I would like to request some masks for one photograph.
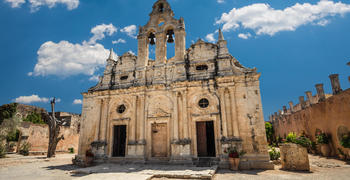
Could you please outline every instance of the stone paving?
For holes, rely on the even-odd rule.
[[[68,180],[72,179],[93,180],[97,179],[112,180],[180,180],[184,178],[191,179],[204,179],[223,180],[249,179],[288,180],[300,179],[313,180],[335,180],[350,179],[350,165],[340,160],[323,158],[318,156],[309,155],[310,160],[311,172],[296,172],[279,170],[281,166],[275,166],[275,170],[260,171],[256,170],[235,172],[227,170],[220,170],[216,171],[216,167],[208,168],[204,168],[184,166],[154,165],[156,164],[144,165],[140,165],[126,164],[122,165],[114,164],[105,164],[87,168],[80,168],[71,164],[71,160],[74,155],[70,154],[60,154],[55,158],[51,159],[47,159],[43,156],[29,156],[25,157],[20,155],[8,155],[8,158],[0,159],[0,180]]]

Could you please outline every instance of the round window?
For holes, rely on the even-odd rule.
[[[206,99],[205,98],[201,99],[198,103],[198,105],[202,108],[207,108],[209,105],[209,101]]]
[[[118,105],[117,112],[121,114],[125,112],[126,108],[125,105],[120,105],[119,107]]]

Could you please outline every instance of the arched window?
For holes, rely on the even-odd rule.
[[[158,11],[162,13],[164,12],[164,5],[162,3],[160,4],[159,5]]]
[[[166,56],[167,54],[167,59],[169,59],[173,57],[174,57],[175,53],[175,34],[173,29],[168,29],[166,32],[166,44],[167,52]]]

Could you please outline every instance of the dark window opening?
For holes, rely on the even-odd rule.
[[[159,12],[163,13],[164,9],[164,5],[163,4],[159,4],[159,10],[158,8]]]
[[[208,66],[206,65],[198,65],[197,67],[196,65],[196,70],[199,71],[201,71],[208,70]]]
[[[155,35],[153,34],[155,33],[150,33],[149,38],[148,36],[150,45],[155,45],[156,39]]]
[[[170,43],[174,43],[174,36],[173,38],[174,34],[174,31],[172,30],[168,30],[167,33],[167,42]]]
[[[122,76],[121,75],[120,80],[124,81],[122,80],[127,80],[128,78],[128,76]]]
[[[121,114],[125,112],[126,108],[125,105],[121,105],[117,108],[117,112]]]
[[[204,98],[200,100],[198,104],[201,108],[207,108],[209,105],[209,101],[206,99]]]

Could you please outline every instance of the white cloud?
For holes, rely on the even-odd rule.
[[[211,34],[207,34],[205,38],[207,40],[210,42],[215,42],[216,40],[214,37],[214,33],[209,33]]]
[[[127,43],[126,42],[125,40],[120,38],[120,39],[112,41],[112,44]]]
[[[218,3],[224,3],[226,1],[224,0],[217,0]]]
[[[43,43],[38,51],[38,61],[34,68],[34,73],[28,73],[28,75],[31,74],[35,76],[40,76],[55,75],[63,77],[80,74],[93,75],[98,68],[104,67],[106,59],[108,56],[109,51],[100,44],[96,44],[92,45],[86,43],[80,44],[73,44],[67,41],[60,41],[59,43],[55,43],[50,41]]]
[[[4,1],[11,4],[9,5],[13,8],[17,8],[21,7],[21,5],[25,3],[25,0],[6,0]]]
[[[94,73],[100,68],[104,67],[107,58],[109,54],[109,50],[105,49],[103,45],[95,42],[98,40],[104,39],[106,35],[110,36],[118,30],[111,24],[107,25],[103,24],[95,27],[90,30],[93,36],[88,42],[84,41],[80,44],[79,42],[75,44],[64,40],[57,43],[50,41],[48,41],[41,45],[37,53],[38,55],[38,60],[33,72],[29,72],[27,76],[43,76],[54,75],[62,77],[66,77],[74,75],[82,74],[92,76],[89,80],[95,81],[96,79]]]
[[[133,55],[135,55],[135,53],[131,50],[128,51],[128,52]]]
[[[121,29],[120,31],[127,34],[129,36],[136,39],[136,25],[129,25],[131,26],[127,26]]]
[[[245,33],[242,33],[238,34],[238,37],[243,39],[247,39],[251,37],[251,34],[249,33],[243,34]]]
[[[61,4],[66,5],[68,10],[72,10],[77,8],[79,5],[79,0],[6,0],[4,1],[10,3],[10,4],[12,8],[16,8],[21,7],[21,5],[27,2],[31,5],[30,6],[31,12],[35,12],[39,10],[41,6],[47,6],[48,8],[52,8],[56,6],[57,4]]]
[[[346,4],[339,2],[336,3],[332,1],[325,0],[321,0],[321,1],[313,5],[309,3],[300,4],[298,3],[293,6],[286,8],[282,10],[278,10],[274,9],[267,4],[259,3],[250,5],[238,9],[234,8],[228,13],[223,13],[220,19],[215,22],[218,24],[223,24],[223,31],[230,31],[235,30],[240,27],[254,30],[257,35],[267,34],[272,36],[278,32],[283,31],[295,31],[299,26],[309,24],[322,25],[322,26],[326,25],[330,21],[327,18],[338,15],[343,15],[350,12],[350,4]]]
[[[98,82],[99,80],[99,76],[98,75],[94,75],[90,77],[89,80],[90,81]]]
[[[42,98],[37,95],[33,95],[29,96],[21,96],[13,100],[14,102],[18,103],[29,104],[39,102],[45,103],[49,102],[49,98],[45,98],[45,97]]]
[[[80,99],[75,99],[73,102],[73,104],[79,105],[77,104],[82,104],[82,100]]]
[[[63,77],[80,74],[93,75],[98,68],[104,67],[107,56],[108,58],[109,51],[102,46],[104,45],[98,44],[91,45],[86,43],[80,44],[74,44],[67,41],[61,41],[57,43],[50,41],[43,43],[38,51],[38,61],[35,67],[33,72],[28,73],[28,75],[40,76],[55,75]]]
[[[47,7],[51,8],[55,7],[58,4],[62,4],[66,5],[68,10],[72,10],[77,8],[79,5],[79,0],[28,0],[31,5],[31,11],[34,12],[40,9],[41,6],[49,6]]]
[[[91,32],[93,35],[94,36],[90,38],[89,43],[90,44],[95,44],[97,40],[100,40],[105,38],[105,34],[109,36],[113,35],[116,31],[117,33],[117,28],[112,24],[107,25],[105,24],[100,24],[102,25],[98,25],[91,29]]]

